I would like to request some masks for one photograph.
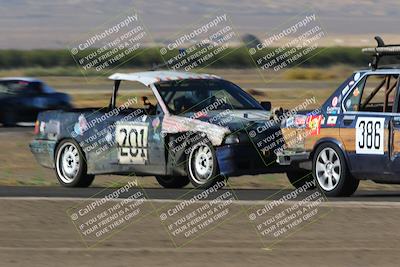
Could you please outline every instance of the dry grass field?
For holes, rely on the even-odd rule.
[[[233,70],[205,70],[209,73],[213,73],[234,82],[243,88],[259,100],[268,100],[272,102],[274,107],[280,107],[291,108],[303,102],[307,98],[314,97],[321,105],[342,80],[336,79],[312,81],[308,80],[289,80],[285,78],[285,73],[278,73],[275,78],[270,72],[262,76],[257,70]],[[37,164],[30,151],[28,145],[33,136],[33,128],[11,129],[3,128],[0,132],[0,155],[0,185],[56,185],[57,183],[53,170],[43,168]],[[103,107],[108,105],[111,92],[112,82],[104,77],[89,78],[81,77],[39,77],[58,90],[71,94],[76,107]],[[231,179],[232,186],[239,188],[282,188],[289,185],[284,174],[272,174],[268,175],[246,176]],[[107,176],[98,176],[94,182],[94,186],[110,186],[119,177]],[[132,94],[139,98],[144,95],[151,96],[150,90],[138,84],[132,83]],[[361,189],[396,189],[396,186],[388,185],[378,185],[372,182],[362,182]],[[142,186],[159,187],[154,177],[144,177]],[[19,70],[15,71],[2,72],[0,76],[23,75],[23,71]],[[140,70],[126,70],[126,72],[132,72]],[[129,94],[128,89],[124,93]],[[341,72],[346,72],[342,68]],[[350,75],[350,71],[345,75]]]

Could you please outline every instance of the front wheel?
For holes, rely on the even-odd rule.
[[[315,181],[310,171],[302,170],[299,170],[295,171],[290,171],[286,173],[287,176],[289,181],[296,189],[301,187],[306,186],[306,190],[316,189],[315,188]]]
[[[61,185],[68,187],[86,187],[90,186],[96,176],[87,174],[87,166],[84,155],[78,144],[72,139],[68,139],[62,141],[57,147],[55,157],[56,176]]]
[[[190,148],[190,152],[187,159],[187,171],[190,181],[195,188],[209,188],[218,182],[223,180],[223,176],[219,176],[219,170],[216,156],[215,151],[212,145],[208,139],[204,138]]]
[[[328,143],[324,143],[318,147],[314,154],[313,161],[313,175],[316,181],[318,187],[325,195],[330,197],[349,196],[353,194],[356,191],[359,184],[359,180],[355,179],[348,170],[345,157],[339,147],[334,144]]]
[[[156,179],[159,184],[165,188],[182,188],[189,184],[190,181],[188,177],[184,176],[180,177],[181,176],[156,176]]]

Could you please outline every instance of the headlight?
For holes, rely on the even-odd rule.
[[[240,142],[239,136],[236,134],[232,134],[228,135],[225,139],[225,142],[223,143],[228,144],[235,144]]]

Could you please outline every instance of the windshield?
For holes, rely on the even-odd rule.
[[[164,82],[157,84],[156,86],[163,100],[172,114],[176,114],[188,112],[198,112],[214,103],[222,103],[214,107],[215,110],[233,109],[244,110],[263,110],[260,104],[253,98],[239,87],[232,83],[224,80],[214,79],[187,79],[189,80],[184,80]],[[223,99],[223,102],[219,102],[218,99]]]

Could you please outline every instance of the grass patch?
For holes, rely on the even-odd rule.
[[[352,73],[352,68],[348,66],[340,65],[341,66],[336,66],[328,68],[296,68],[288,69],[283,73],[283,78],[287,80],[331,80],[343,78],[348,76],[348,73]]]

